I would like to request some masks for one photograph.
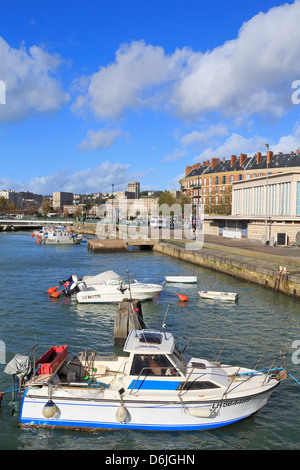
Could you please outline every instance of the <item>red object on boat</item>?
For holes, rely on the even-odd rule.
[[[50,294],[54,292],[58,289],[58,286],[54,287],[52,287],[47,290],[47,293]]]
[[[35,367],[38,368],[37,373],[38,375],[51,374],[61,365],[66,358],[67,354],[67,344],[62,346],[53,346],[43,355],[41,357],[36,363]]]
[[[188,301],[188,297],[185,295],[179,294],[177,293],[178,296],[180,301]]]
[[[51,292],[50,295],[50,297],[58,298],[61,292],[62,291],[54,291],[56,292]]]
[[[33,232],[31,235],[32,239],[35,235]]]

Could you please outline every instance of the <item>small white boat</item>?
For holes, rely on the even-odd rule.
[[[197,283],[197,276],[165,276],[166,281],[172,283]]]
[[[270,365],[261,370],[257,370],[238,365],[231,366],[193,357],[185,357],[176,344],[173,335],[169,332],[153,330],[131,330],[124,347],[124,355],[116,356],[101,356],[95,352],[84,351],[76,356],[67,354],[67,346],[55,346],[42,355],[37,363],[28,356],[17,355],[6,367],[4,372],[20,379],[20,392],[24,390],[20,411],[19,425],[28,426],[89,430],[94,429],[164,431],[192,431],[218,428],[249,417],[265,406],[270,396],[281,380],[286,377],[284,351],[273,351],[278,362],[276,366],[273,358],[268,358]],[[33,358],[36,357],[36,344],[32,349]],[[198,338],[202,345],[205,338]]]
[[[198,291],[199,295],[203,298],[221,300],[232,301],[236,301],[238,298],[238,294],[236,293],[223,292],[209,291]]]
[[[77,275],[71,275],[71,282],[63,291],[65,295],[74,295],[78,303],[118,303],[125,299],[135,298],[141,301],[150,300],[159,295],[163,289],[163,285],[140,282],[134,279],[129,281],[128,277],[123,277],[112,271],[107,271],[96,276],[84,276],[80,281]]]
[[[36,241],[38,244],[55,245],[67,245],[80,244],[82,240],[82,237],[77,235],[77,234],[70,231],[62,230],[49,230],[44,233],[38,234],[35,236],[37,237]]]

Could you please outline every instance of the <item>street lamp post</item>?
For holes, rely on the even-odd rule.
[[[267,149],[266,162],[267,167],[266,186],[266,202],[265,219],[265,244],[268,244],[268,156],[269,144],[265,144]]]

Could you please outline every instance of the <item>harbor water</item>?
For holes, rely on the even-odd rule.
[[[9,403],[11,395],[5,394],[0,410],[0,450],[58,450],[153,451],[168,451],[185,450],[191,453],[200,450],[251,450],[300,449],[300,433],[300,358],[300,302],[292,298],[208,269],[150,251],[130,251],[126,253],[94,253],[87,250],[86,244],[70,246],[56,246],[38,245],[28,232],[4,233],[0,234],[0,264],[1,268],[0,339],[5,346],[5,358],[7,363],[16,353],[25,354],[35,342],[46,347],[57,344],[67,344],[70,352],[76,354],[84,350],[110,354],[114,352],[113,335],[117,304],[78,304],[73,299],[62,296],[56,299],[47,296],[47,289],[73,274],[82,275],[95,275],[107,270],[112,270],[122,275],[128,270],[131,278],[156,283],[163,283],[165,275],[198,275],[198,285],[166,284],[159,298],[142,303],[143,317],[148,328],[161,328],[163,322],[180,342],[189,337],[213,338],[239,340],[237,345],[230,344],[224,351],[223,362],[253,367],[267,344],[275,345],[287,351],[287,369],[290,375],[276,389],[266,405],[258,414],[240,422],[219,429],[197,432],[98,431],[88,432],[37,428],[23,429],[18,426],[18,417],[12,415]],[[218,356],[218,343],[209,343],[203,339],[192,341],[190,349],[186,353],[212,360]],[[200,299],[198,290],[219,290],[239,293],[239,300],[235,303]],[[3,373],[5,364],[0,364],[0,392],[5,392],[11,388],[11,377]],[[180,302],[177,293],[186,294],[189,302]],[[252,342],[259,345],[257,350],[253,347]],[[166,318],[165,314],[171,302]]]

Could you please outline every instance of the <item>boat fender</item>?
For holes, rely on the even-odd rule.
[[[128,414],[127,410],[123,404],[121,404],[118,408],[116,414],[116,419],[121,423],[125,422],[128,418]]]
[[[79,281],[79,279],[78,275],[74,274],[71,276],[72,281],[75,283]]]
[[[55,404],[52,400],[48,400],[48,401],[43,408],[42,413],[45,418],[52,418],[55,414],[57,410],[57,408]]]
[[[55,286],[57,287],[50,287],[47,291],[48,294],[50,294],[54,292],[58,289],[59,286]]]
[[[212,417],[214,413],[213,412],[211,409],[207,408],[189,408],[188,411],[191,416],[202,418],[207,418]]]

